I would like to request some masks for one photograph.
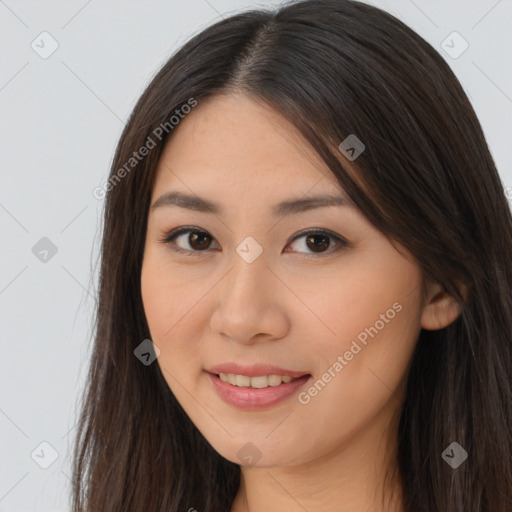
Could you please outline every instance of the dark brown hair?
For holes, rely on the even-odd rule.
[[[395,17],[375,7],[350,0],[307,0],[286,4],[275,10],[251,10],[219,21],[192,38],[167,61],[141,95],[122,134],[111,166],[111,179],[158,128],[193,97],[198,103],[215,94],[239,91],[277,110],[298,128],[330,168],[333,175],[372,224],[391,239],[405,246],[414,256],[427,278],[437,281],[461,304],[462,312],[456,321],[440,331],[421,331],[407,377],[406,395],[399,420],[397,468],[404,486],[406,512],[510,512],[512,501],[512,217],[502,184],[479,123],[463,89],[444,59],[422,38]],[[157,164],[166,140],[173,135],[171,129],[142,160],[110,188],[105,198],[98,308],[96,314],[93,352],[81,413],[73,465],[73,512],[185,511],[192,507],[201,512],[228,512],[240,484],[240,467],[219,455],[196,429],[171,392],[157,364],[145,366],[134,356],[134,349],[150,335],[142,305],[140,279],[150,197]],[[337,146],[352,133],[365,143],[365,151],[351,164]],[[470,454],[459,468],[453,470],[440,455],[455,440]],[[467,289],[465,301],[460,286]]]

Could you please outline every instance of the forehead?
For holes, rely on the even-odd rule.
[[[267,194],[294,186],[305,193],[317,183],[322,182],[322,192],[332,192],[340,187],[327,166],[294,125],[285,119],[280,113],[266,105],[241,94],[215,96],[199,102],[197,106],[181,120],[171,133],[160,159],[155,180],[155,190],[160,192],[174,184],[193,187],[199,183],[207,189],[226,187],[237,188],[240,193],[250,193],[256,189]]]

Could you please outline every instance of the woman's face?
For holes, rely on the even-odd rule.
[[[196,426],[219,453],[237,464],[268,466],[300,465],[339,451],[365,437],[377,440],[400,407],[406,369],[421,327],[423,304],[421,296],[422,278],[419,267],[405,250],[402,254],[352,206],[323,162],[293,126],[276,112],[241,95],[218,96],[199,103],[173,130],[160,161],[152,193],[150,210],[141,279],[144,308],[153,342],[161,350],[157,361],[172,392]],[[316,196],[340,197],[339,204],[321,205]],[[164,243],[169,233],[182,226],[191,229]],[[161,199],[173,192],[189,199]]]

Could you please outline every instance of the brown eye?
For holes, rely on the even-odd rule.
[[[315,234],[307,236],[306,240],[306,244],[311,250],[315,251],[322,251],[328,248],[330,244],[328,236],[321,234]]]
[[[350,246],[350,244],[340,236],[330,232],[324,231],[310,231],[298,235],[292,240],[291,244],[297,244],[300,239],[305,241],[301,244],[304,249],[305,246],[306,251],[301,251],[296,248],[294,252],[306,252],[307,255],[312,255],[316,254],[321,255],[325,253],[329,254]],[[331,246],[335,247],[331,250],[328,250]]]
[[[197,250],[207,249],[211,242],[211,237],[207,233],[203,232],[190,232],[188,239],[188,241],[191,247]]]
[[[161,241],[173,246],[173,250],[190,255],[195,253],[204,252],[208,249],[213,239],[210,234],[205,231],[188,227],[182,227],[171,232]],[[181,245],[175,241],[181,238]],[[189,235],[186,238],[185,235]]]

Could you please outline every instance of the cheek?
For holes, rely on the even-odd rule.
[[[404,376],[420,331],[421,305],[420,291],[421,277],[418,268],[404,260],[383,260],[371,266],[338,274],[329,283],[329,300],[321,299],[314,304],[328,330],[323,329],[325,336],[311,336],[310,355],[314,353],[317,385],[307,389],[302,401],[310,403],[304,407],[310,410],[309,414],[327,417],[330,413],[339,420],[348,421],[344,413],[351,411],[354,422],[366,410],[370,413],[387,401],[400,384]],[[342,409],[327,409],[326,403],[339,404]]]
[[[346,258],[342,267],[320,281],[316,281],[317,289],[306,296],[312,298],[307,306],[322,320],[321,330],[325,334],[310,337],[316,353],[342,353],[350,348],[352,341],[358,339],[362,344],[371,339],[383,339],[387,337],[404,338],[399,333],[405,329],[404,335],[408,340],[411,336],[410,322],[419,324],[421,274],[417,266],[398,256],[394,249],[386,250],[381,249],[379,258],[375,257],[375,251],[357,254],[354,258]],[[325,290],[321,294],[318,290]]]
[[[161,350],[157,361],[170,388],[178,396],[180,382],[190,387],[198,371],[198,365],[200,353],[199,345],[201,336],[197,329],[197,304],[205,293],[195,289],[182,280],[174,269],[165,268],[165,263],[156,251],[147,251],[141,271],[141,292],[144,310],[152,341]]]
[[[159,274],[156,267],[151,258],[145,257],[141,273],[141,293],[145,315],[151,334],[153,341],[156,342],[156,339],[162,339],[165,333],[171,326],[170,319],[167,312],[172,311],[172,300],[166,292],[167,287],[165,283],[165,278],[159,278]]]
[[[389,411],[383,415],[389,418],[397,415],[403,400],[402,385],[418,334],[417,325],[418,319],[413,303],[404,300],[403,309],[377,334],[368,335],[366,345],[360,342],[356,336],[344,339],[337,344],[325,347],[322,356],[323,363],[314,379],[298,398],[295,412],[294,421],[308,432],[317,432],[321,431],[322,435],[312,436],[309,445],[304,447],[307,452],[304,457],[314,456],[319,453],[328,453],[334,446],[347,442],[367,425],[380,423],[382,430],[384,426],[377,419],[384,410]],[[294,437],[290,436],[290,450],[294,450],[293,443]],[[359,326],[353,326],[352,331],[357,333]],[[281,442],[288,443],[288,439]]]
[[[164,344],[171,339],[177,330],[188,321],[187,313],[193,307],[194,301],[200,297],[199,290],[195,290],[194,286],[181,278],[182,272],[175,268],[170,266],[165,257],[165,252],[157,248],[147,248],[145,254],[141,271],[141,294],[146,317],[152,336]]]

